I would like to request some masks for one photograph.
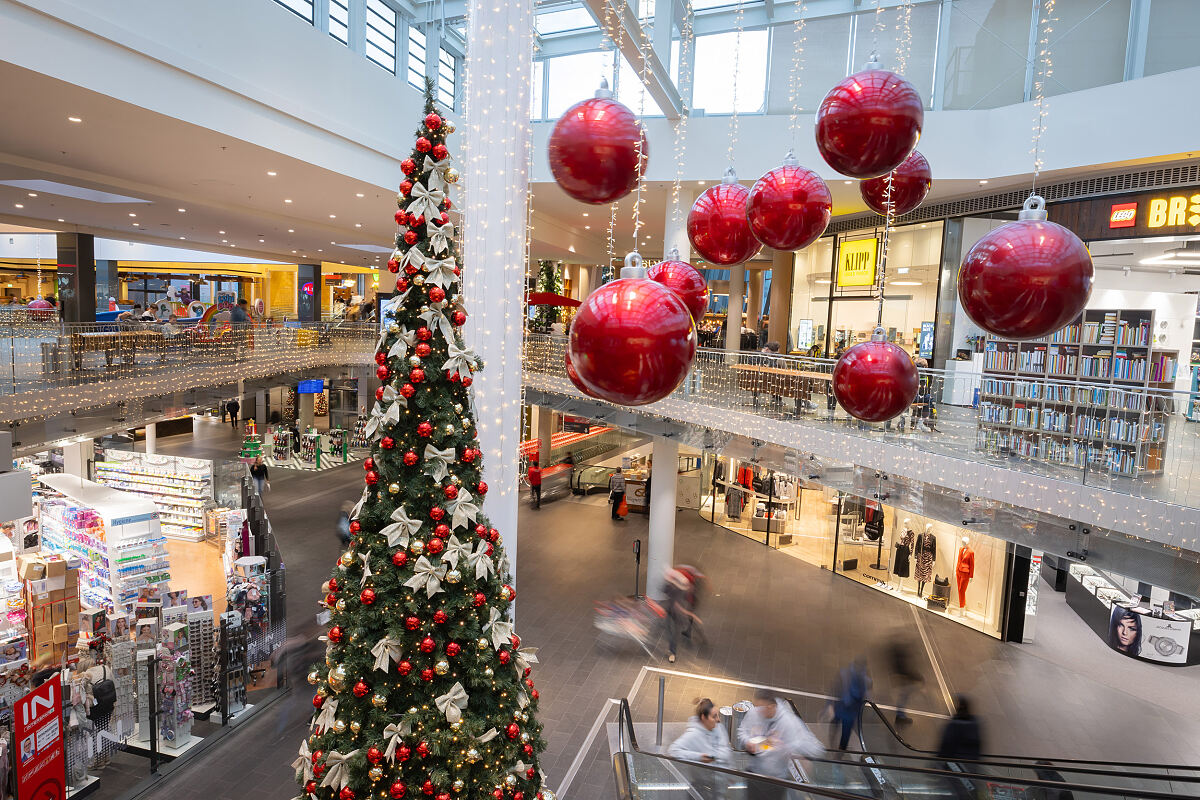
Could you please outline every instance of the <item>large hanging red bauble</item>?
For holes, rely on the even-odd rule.
[[[832,376],[833,391],[838,402],[852,417],[868,422],[881,422],[891,419],[906,410],[914,401],[918,387],[918,372],[908,353],[900,347],[885,340],[881,329],[877,329],[870,341],[860,343],[847,349],[837,361]]]
[[[838,172],[853,178],[867,179],[884,175],[896,168],[906,159],[918,142],[923,124],[924,108],[918,93],[908,81],[893,72],[879,68],[877,62],[873,62],[864,70],[849,76],[833,87],[821,103],[816,116],[815,130],[817,147],[825,161]]]
[[[573,106],[556,123],[548,143],[548,155],[552,173],[559,186],[572,197],[585,203],[602,204],[613,202],[632,191],[646,168],[648,153],[644,131],[631,111],[613,98],[605,86],[596,95]]]
[[[640,276],[640,258],[630,253],[622,278],[604,285],[592,293],[579,308],[572,324],[568,347],[569,356],[580,381],[602,399],[621,405],[640,405],[657,401],[670,394],[686,376],[695,355],[696,337],[691,314],[681,298],[663,285]]]
[[[601,397],[588,387],[580,378],[571,358],[570,348],[568,347],[564,352],[564,358],[566,371],[569,378],[573,384],[577,388],[585,395],[597,399]]]
[[[783,165],[764,174],[750,189],[746,210],[747,219],[754,236],[762,243],[777,250],[792,251],[801,249],[812,243],[825,231],[831,216],[832,199],[827,185],[815,172],[799,166],[790,152]]]
[[[919,151],[914,150],[891,174],[891,203],[895,217],[906,214],[918,207],[930,190],[932,182],[931,170],[928,161]],[[886,216],[888,209],[888,174],[860,182],[860,193],[867,206],[881,216]]]
[[[703,318],[708,307],[709,293],[706,280],[691,264],[677,260],[678,254],[673,251],[671,259],[660,262],[650,267],[647,274],[650,279],[663,285],[675,292],[683,300],[695,322],[699,323]]]
[[[705,260],[721,265],[730,265],[746,261],[758,252],[761,246],[751,230],[746,214],[749,190],[737,182],[732,170],[728,170],[722,183],[707,190],[696,200],[687,218],[687,231],[692,245]]]
[[[1087,249],[1075,234],[1063,226],[1047,221],[1042,198],[1031,195],[1017,221],[1000,226],[980,239],[964,258],[958,274],[958,295],[965,311],[974,322],[993,335],[1013,339],[1033,339],[1048,336],[1069,323],[1083,311],[1091,292],[1094,275],[1093,265]]]

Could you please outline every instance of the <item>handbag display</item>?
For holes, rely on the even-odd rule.
[[[944,611],[948,607],[950,595],[950,583],[948,578],[935,575],[933,583],[931,595],[927,600],[927,608],[939,608]]]

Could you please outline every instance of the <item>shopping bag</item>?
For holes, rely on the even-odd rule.
[[[628,504],[626,499],[623,496],[618,507],[617,512],[620,517],[625,517],[628,512]]]

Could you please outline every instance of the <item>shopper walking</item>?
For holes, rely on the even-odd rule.
[[[240,409],[240,402],[235,398],[228,401],[225,405],[225,409],[230,418],[231,425],[236,431],[238,422],[238,416]]]
[[[542,473],[538,461],[535,460],[530,462],[527,472],[527,476],[531,492],[531,497],[534,509],[540,509],[542,480]]]
[[[840,723],[840,736],[838,742],[838,749],[843,751],[847,749],[851,734],[855,728],[861,724],[861,715],[872,683],[867,672],[865,659],[859,656],[850,665],[840,671],[837,684],[833,692],[832,710],[835,723]],[[835,724],[831,730],[835,733],[839,727]]]
[[[938,757],[950,760],[978,760],[982,752],[982,730],[979,720],[972,714],[970,700],[962,694],[955,697],[955,714],[944,726],[937,751]]]
[[[612,507],[611,519],[615,521],[624,521],[619,512],[620,505],[625,500],[626,488],[625,478],[620,467],[611,475],[609,480],[610,500]]]
[[[688,596],[690,588],[690,582],[684,573],[674,568],[668,568],[664,575],[663,600],[668,637],[668,662],[675,663],[679,634],[692,615],[688,607]]]
[[[250,468],[250,473],[256,485],[257,491],[260,496],[264,496],[264,488],[269,487],[269,474],[268,469],[264,462],[262,456],[257,456]]]
[[[777,697],[771,690],[763,688],[756,691],[752,709],[747,712],[737,730],[738,741],[742,748],[753,757],[749,770],[758,774],[791,781],[790,766],[792,759],[805,759],[822,757],[825,752],[821,743],[785,700]],[[753,800],[782,800],[785,796],[785,787],[754,781],[747,781],[747,796]]]
[[[912,719],[906,712],[912,693],[924,683],[924,677],[915,667],[912,645],[907,638],[898,634],[889,643],[887,653],[891,671],[897,692],[895,721],[897,725],[911,724]]]
[[[720,713],[710,698],[696,700],[695,715],[690,718],[685,732],[668,746],[667,755],[678,759],[729,768],[733,767],[732,753],[725,730],[720,725]],[[724,796],[722,788],[728,779],[722,773],[691,767],[688,771],[692,786],[702,798],[716,800]]]
[[[235,351],[235,360],[241,360],[248,344],[250,327],[253,321],[248,312],[248,302],[242,297],[230,311],[230,320]]]
[[[342,504],[338,519],[336,529],[337,536],[344,546],[350,543],[352,536],[350,529],[350,517],[353,507],[348,501]]]

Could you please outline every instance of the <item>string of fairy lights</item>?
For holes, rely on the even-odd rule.
[[[1033,156],[1034,168],[1031,186],[1031,194],[1036,193],[1036,185],[1044,164],[1042,144],[1042,138],[1045,132],[1048,107],[1046,92],[1047,84],[1053,72],[1053,65],[1050,44],[1050,34],[1054,31],[1055,15],[1055,0],[1039,0],[1038,43],[1038,67],[1035,74],[1034,87],[1034,109],[1033,138],[1031,152]]]
[[[794,152],[797,143],[800,113],[803,109],[800,100],[801,78],[804,67],[804,56],[807,36],[806,27],[807,3],[801,2],[798,15],[793,24],[793,48],[789,79],[789,105],[791,109],[789,124],[791,139],[791,147]]]
[[[604,36],[611,45],[612,56],[609,70],[610,76],[621,58],[620,50],[624,40],[624,26],[619,24],[615,25],[616,37],[610,34],[614,30],[613,19],[614,8],[612,2],[605,2],[604,7],[604,22],[602,29]],[[618,212],[618,203],[614,200],[610,205],[607,232],[607,253],[608,259],[603,270],[602,282],[607,282],[614,274],[614,264],[617,260],[615,234]]]
[[[738,95],[740,82],[739,75],[741,42],[744,30],[744,0],[737,0],[734,17],[735,39],[732,75],[733,84],[732,89],[732,110],[730,122],[730,134],[728,146],[727,161],[730,170],[734,169],[736,149],[739,133]]]
[[[641,62],[640,79],[641,84],[638,116],[639,120],[644,119],[648,77],[648,56],[651,46],[651,35],[653,28],[653,17],[649,17],[644,24],[639,26]],[[633,252],[637,253],[641,224],[641,207],[644,200],[643,191],[647,176],[643,174],[638,178],[633,205]],[[643,145],[646,137],[640,134],[635,143],[635,163],[640,171],[642,167]],[[627,0],[622,0],[623,8],[627,8]]]
[[[675,170],[671,191],[671,217],[672,227],[677,229],[681,226],[685,212],[680,203],[684,169],[684,154],[688,123],[691,111],[690,92],[692,77],[692,62],[691,53],[694,42],[693,12],[690,0],[683,0],[683,15],[680,30],[680,47],[678,85],[680,89],[681,107],[680,117],[674,126],[673,159]]]

